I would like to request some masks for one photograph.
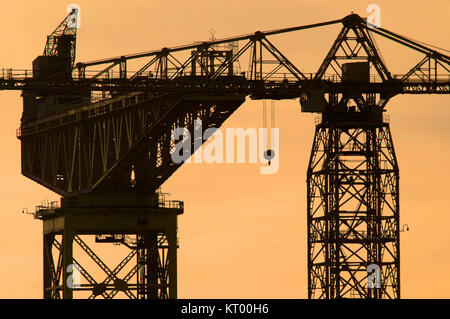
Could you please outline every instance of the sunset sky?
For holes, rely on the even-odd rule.
[[[185,202],[185,213],[179,217],[178,294],[180,298],[307,298],[306,203],[306,172],[314,131],[314,114],[301,113],[298,99],[276,102],[276,124],[280,138],[280,160],[278,174],[260,175],[260,164],[184,164],[163,186],[163,191]],[[65,16],[67,4],[76,3],[81,7],[81,27],[78,31],[77,48],[77,61],[86,61],[190,43],[209,39],[212,27],[218,38],[339,19],[353,12],[365,17],[367,5],[374,3],[381,7],[381,27],[450,51],[450,4],[448,0],[373,1],[227,0],[152,0],[102,1],[98,0],[50,1],[1,1],[0,37],[2,44],[0,55],[0,68],[31,69],[31,63],[44,49],[46,38]],[[409,225],[410,231],[401,233],[401,274],[402,298],[450,298],[450,235],[450,95],[395,96],[387,106],[400,172],[400,223]],[[59,200],[58,196],[20,174],[20,143],[16,136],[22,111],[22,101],[19,91],[1,91],[2,114],[0,121],[0,197],[2,202],[0,229],[0,298],[42,298],[42,223],[21,212],[25,208],[31,211],[44,200]],[[315,73],[340,30],[341,24],[316,30],[280,36],[274,41],[302,71]],[[419,61],[421,56],[381,40],[379,46],[389,69],[394,73],[405,73]],[[225,123],[222,128],[260,128],[262,120],[261,102],[248,100]],[[106,250],[105,259],[115,250]]]

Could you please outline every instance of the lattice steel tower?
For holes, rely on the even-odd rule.
[[[388,123],[382,123],[381,119],[365,122],[361,121],[357,126],[350,115],[347,120],[336,121],[325,119],[317,125],[307,174],[308,228],[308,298],[400,298],[399,193],[399,171]],[[368,289],[367,274],[371,264],[379,273],[380,283],[374,283],[373,288]]]
[[[350,16],[343,20],[344,26],[315,78],[319,78],[330,68],[342,71],[334,74],[344,83],[349,84],[350,89],[340,94],[329,92],[327,101],[310,96],[304,100],[304,111],[322,111],[322,117],[316,128],[307,174],[308,273],[308,298],[400,298],[399,176],[399,171],[389,126],[383,119],[383,108],[390,98],[389,94],[366,93],[361,87],[370,83],[371,68],[380,81],[388,81],[392,78],[378,52],[373,38],[358,17]]]

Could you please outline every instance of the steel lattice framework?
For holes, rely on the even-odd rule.
[[[66,55],[66,54],[70,56],[71,65],[73,66],[75,62],[76,48],[77,19],[78,13],[78,9],[73,8],[69,14],[52,33],[52,34],[47,37],[47,41],[46,45],[44,49],[44,56],[51,56]],[[65,45],[61,46],[59,43],[63,41],[69,42],[67,46]],[[69,52],[61,52],[60,50],[64,48]]]
[[[112,284],[130,297],[149,298],[176,297],[176,216],[184,211],[182,204],[171,208],[155,197],[157,190],[183,163],[173,163],[174,140],[170,137],[174,128],[185,127],[193,134],[200,119],[203,129],[220,126],[249,96],[253,99],[300,99],[302,111],[323,114],[317,126],[308,171],[308,298],[400,298],[399,211],[398,167],[388,123],[382,119],[388,100],[399,94],[450,94],[450,57],[428,46],[385,29],[369,26],[364,19],[355,14],[327,22],[255,33],[224,39],[208,41],[88,62],[74,64],[76,31],[67,26],[72,12],[49,38],[44,54],[33,62],[33,71],[6,70],[0,78],[0,90],[22,90],[24,110],[18,136],[22,146],[22,174],[62,196],[64,204],[59,210],[47,207],[39,210],[36,216],[44,221],[44,256],[48,256],[51,246],[63,252],[56,263],[47,263],[44,267],[44,296],[57,298],[62,289],[64,298],[72,298],[73,291],[65,287],[68,265],[75,261],[72,255],[72,239],[85,250],[108,276],[102,283],[94,281],[86,271],[82,273],[94,295],[113,296]],[[307,73],[273,43],[272,36],[339,24],[343,27],[316,73]],[[131,250],[137,259],[133,274],[119,280],[115,271],[105,267],[79,238],[78,233],[96,236],[101,242],[115,242],[125,234],[136,238]],[[403,75],[391,74],[375,42],[375,36],[387,39],[422,55],[421,59]],[[371,276],[367,271],[370,264],[380,267],[380,286],[365,285]],[[117,216],[117,224],[122,218],[129,223],[123,228],[104,216]],[[249,69],[241,69],[239,61],[246,54],[249,58]],[[79,220],[87,210],[95,215],[95,221]],[[205,141],[192,140],[192,152]],[[138,71],[129,71],[130,64],[138,65]],[[54,238],[61,235],[69,239],[56,242]],[[134,275],[137,279],[135,286],[129,282]],[[126,207],[115,198],[125,198]],[[167,235],[168,256],[164,249]],[[115,240],[100,240],[106,235]],[[127,210],[131,217],[120,214]]]
[[[377,126],[362,126],[358,128],[337,124],[326,125],[322,123],[317,125],[307,177],[308,221],[308,248],[309,298],[400,298],[399,196],[399,172],[388,124]],[[380,266],[381,280],[378,288],[369,289],[367,283],[367,268],[371,264]]]
[[[100,191],[124,192],[142,190],[154,191],[183,163],[177,164],[172,161],[171,156],[175,142],[171,139],[172,130],[178,127],[187,127],[193,137],[196,119],[203,119],[203,127],[218,127],[244,102],[244,98],[239,96],[195,97],[171,95],[157,96],[147,93],[136,93],[111,99],[95,104],[94,108],[90,107],[84,111],[54,117],[55,127],[29,131],[25,128],[21,130],[22,150],[22,167],[24,175],[63,196],[79,192]],[[131,170],[136,172],[135,178],[131,179]],[[142,156],[146,152],[150,153],[148,157]],[[193,146],[199,145],[192,140]]]
[[[104,273],[106,277],[102,280],[96,280],[74,256],[73,261],[71,270],[72,274],[78,271],[84,282],[73,286],[72,294],[79,292],[89,292],[89,299],[94,299],[100,296],[106,299],[112,299],[121,291],[130,299],[168,299],[170,295],[169,274],[169,258],[168,254],[169,246],[167,236],[164,232],[155,232],[148,235],[155,237],[155,243],[147,248],[143,246],[144,242],[139,236],[133,241],[139,245],[129,246],[130,251],[116,267],[111,270],[81,237],[77,235],[72,239]],[[46,280],[44,284],[44,298],[51,299],[61,299],[64,285],[63,272],[64,267],[62,262],[64,254],[61,241],[53,233],[44,237],[44,268]],[[111,236],[104,239],[98,237],[98,241],[124,243],[123,234],[120,238]],[[121,278],[119,274],[135,258],[137,266],[130,268]]]
[[[39,207],[36,217],[43,220],[44,228],[43,248],[44,258],[43,268],[44,272],[44,298],[55,299],[85,296],[90,299],[99,298],[112,299],[119,293],[131,299],[158,299],[177,298],[176,250],[178,246],[177,231],[177,215],[183,212],[183,203],[179,201],[166,201],[164,194],[158,193],[158,198],[151,196],[137,198],[124,194],[115,194],[116,203],[106,196],[93,197],[89,195],[63,200],[61,207],[57,205]],[[107,244],[122,245],[126,247],[127,255],[113,268],[107,265],[112,263],[100,257],[94,250]],[[69,281],[73,283],[72,287],[68,286]],[[91,243],[95,238],[95,244]]]

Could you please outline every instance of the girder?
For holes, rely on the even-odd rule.
[[[355,124],[350,122],[345,124],[324,122],[317,126],[307,174],[308,224],[308,297],[329,299],[342,298],[365,298],[387,299],[400,298],[399,188],[398,166],[388,123],[365,123]],[[369,283],[370,267],[378,267],[378,285],[371,287]]]
[[[436,93],[441,94],[450,92],[450,57],[416,41],[404,37],[382,28],[375,28],[368,26],[363,18],[353,14],[342,19],[316,24],[269,31],[260,31],[247,35],[168,48],[88,62],[79,62],[73,70],[72,78],[40,80],[32,71],[7,69],[0,78],[0,90],[18,90],[60,93],[76,92],[113,91],[126,93],[140,91],[156,93],[191,94],[210,92],[215,90],[248,95],[259,95],[262,89],[268,93],[275,87],[280,91],[276,98],[286,98],[299,97],[302,91],[319,86],[327,90],[342,93],[352,88],[352,83],[342,83],[342,65],[338,62],[342,59],[364,60],[370,62],[374,72],[362,92],[369,93],[380,90],[380,82],[384,91],[390,90],[392,94],[423,94]],[[299,71],[303,68],[289,59],[289,55],[270,41],[268,37],[284,34],[337,24],[342,23],[343,27],[318,70],[310,73]],[[391,73],[382,58],[373,36],[374,34],[384,37],[425,56],[405,74],[395,75]],[[245,52],[250,58],[249,68],[239,74],[233,71],[234,66]],[[139,62],[144,61],[138,71],[132,71],[126,66],[129,61]],[[244,41],[243,47],[236,51],[230,49],[232,44],[238,41]],[[331,74],[325,74],[327,69],[332,70]],[[98,71],[93,68],[104,68]]]
[[[71,298],[83,296],[89,299],[101,298],[112,299],[120,292],[130,299],[159,299],[176,298],[177,292],[176,260],[177,238],[177,216],[183,213],[183,203],[179,201],[167,201],[163,193],[149,194],[121,194],[104,194],[84,195],[63,199],[58,207],[41,207],[36,217],[43,220],[44,240],[44,298],[49,299]],[[111,268],[111,262],[96,253],[97,248],[111,243],[126,246],[124,257]],[[95,243],[87,240],[95,238]]]
[[[213,126],[218,127],[244,102],[244,98],[239,96],[179,96],[175,95],[153,96],[145,93],[139,94],[135,93],[92,105],[48,118],[22,129],[20,136],[22,143],[22,172],[26,176],[63,196],[94,191],[136,191],[143,188],[150,192],[155,191],[181,164],[174,163],[171,159],[173,144],[171,137],[172,130],[177,127],[188,127],[193,134],[193,124],[196,119],[201,119],[205,128]],[[145,178],[141,180],[140,165],[150,165]],[[134,170],[135,180],[130,177]]]

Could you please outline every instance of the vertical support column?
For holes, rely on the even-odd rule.
[[[52,299],[53,291],[49,288],[53,288],[52,275],[53,256],[52,253],[52,245],[55,237],[53,233],[49,234],[44,234],[43,237],[43,299]]]
[[[327,158],[328,168],[327,177],[329,185],[328,200],[329,198],[329,210],[326,215],[326,219],[329,224],[329,230],[331,242],[328,243],[330,254],[329,258],[335,263],[331,266],[330,272],[332,279],[330,283],[331,294],[330,295],[331,298],[338,298],[341,294],[341,287],[340,283],[341,279],[341,243],[339,239],[340,233],[340,213],[339,209],[340,195],[339,156],[338,157],[340,137],[338,130],[332,128],[328,130],[329,138],[328,140],[329,144],[329,153]]]
[[[177,299],[177,250],[178,246],[177,233],[177,229],[171,229],[167,231],[168,248],[169,270],[169,299]]]
[[[68,280],[72,274],[73,271],[73,267],[68,267],[73,264],[73,243],[74,233],[71,229],[65,228],[63,232],[63,241],[62,245],[63,259],[63,283],[62,281],[63,289],[63,299],[73,299],[73,290],[68,285]],[[69,270],[71,272],[68,272],[68,268]]]
[[[123,57],[122,57],[119,63],[119,73],[120,79],[126,79],[127,77],[127,60]]]
[[[153,230],[148,230],[144,236],[144,245],[146,249],[147,253],[146,267],[147,267],[146,275],[147,293],[147,299],[158,299],[159,284],[158,279],[159,268],[158,261],[158,239],[157,232]]]
[[[359,126],[347,123],[320,123],[316,130],[307,176],[308,250],[308,298],[362,298],[391,299],[400,297],[399,222],[399,172],[388,124],[379,122],[364,123]],[[377,270],[372,274],[369,270]]]
[[[140,238],[141,244],[138,253],[138,263],[139,267],[138,276],[138,298],[143,299],[168,299],[166,298],[177,299],[177,233],[176,228],[161,230],[147,230]]]
[[[226,61],[229,63],[228,68],[228,76],[233,76],[234,71],[233,68],[233,63],[230,63],[231,60],[232,62],[233,56],[233,50],[228,50],[230,51],[226,51]]]

